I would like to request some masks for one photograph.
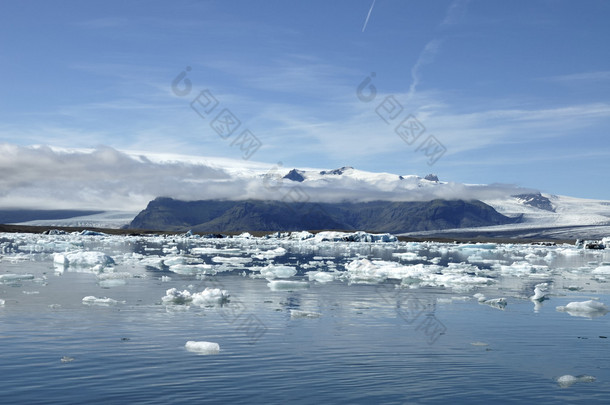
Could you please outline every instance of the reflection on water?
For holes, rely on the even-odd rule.
[[[569,246],[491,245],[464,245],[425,243],[340,243],[266,239],[233,239],[153,238],[57,235],[0,235],[0,297],[5,303],[0,308],[0,388],[11,403],[200,403],[492,403],[605,403],[610,392],[608,321],[605,314],[560,312],[555,308],[574,302],[610,303],[608,285],[610,255],[604,251],[586,252]],[[229,291],[229,301],[162,303],[169,288],[197,293],[211,287]],[[56,260],[56,253],[100,251],[115,263],[81,262],[77,265]],[[203,355],[185,349],[188,341],[219,343],[219,354]],[[506,307],[490,305],[496,299],[505,299]],[[84,297],[99,298],[86,306]]]

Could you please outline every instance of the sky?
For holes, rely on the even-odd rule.
[[[60,156],[44,159],[26,148],[32,145],[98,150],[95,161],[79,161],[93,177],[124,158],[109,151],[215,157],[287,167],[335,168],[348,165],[368,171],[423,175],[435,172],[441,180],[478,184],[512,184],[554,194],[609,200],[610,124],[610,2],[603,0],[576,1],[554,0],[449,0],[237,1],[4,1],[0,5],[0,140],[5,154],[0,159],[4,180],[0,182],[0,195],[10,200],[12,189],[33,181],[61,194],[62,184],[75,178],[74,170],[57,175]],[[115,185],[126,199],[147,174],[127,164]],[[190,166],[183,170],[217,179],[225,174]],[[166,171],[153,171],[158,178],[179,176],[171,163]]]

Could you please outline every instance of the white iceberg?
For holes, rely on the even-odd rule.
[[[167,305],[168,304],[184,305],[192,303],[192,304],[200,306],[210,306],[227,301],[229,297],[228,291],[215,288],[207,288],[203,291],[198,293],[192,293],[187,290],[180,291],[174,287],[166,291],[166,295],[162,298],[162,302]]]
[[[264,267],[259,270],[262,277],[269,279],[280,278],[289,278],[297,274],[297,270],[294,266],[278,265],[269,265]]]
[[[205,290],[201,292],[192,294],[192,301],[194,305],[203,306],[207,306],[214,305],[218,303],[222,303],[228,301],[229,295],[227,291],[216,288],[205,288]]]
[[[580,302],[571,302],[564,306],[557,306],[555,310],[562,312],[567,312],[569,315],[574,316],[589,317],[589,318],[601,316],[605,315],[608,311],[608,309],[602,302],[591,300]]]
[[[534,295],[529,298],[533,301],[541,302],[549,298],[547,297],[548,289],[548,283],[541,283],[536,285],[535,286],[534,291]]]
[[[309,311],[305,311],[301,310],[291,309],[290,312],[290,316],[295,319],[298,318],[308,318],[312,319],[315,318],[319,318],[322,314],[317,312]]]
[[[310,271],[305,274],[309,277],[309,281],[316,281],[320,283],[325,283],[333,281],[335,278],[334,274],[332,273],[321,271]]]
[[[573,376],[571,375],[563,375],[557,379],[557,381],[560,386],[560,387],[565,388],[569,387],[574,384],[580,382],[592,382],[596,381],[596,378],[592,376],[586,375]]]
[[[60,253],[54,253],[54,263],[58,265],[77,267],[90,267],[101,266],[102,268],[109,265],[114,264],[114,260],[102,252],[92,251],[78,251],[80,252]]]
[[[32,280],[35,278],[34,275],[30,274],[14,274],[10,273],[8,274],[4,274],[0,275],[0,283],[10,283],[27,280]]]
[[[125,303],[125,301],[119,301],[106,297],[85,296],[82,300],[83,304],[92,305],[100,305],[107,306],[121,303]]]
[[[271,281],[267,284],[272,291],[291,291],[305,289],[309,288],[309,283],[301,281],[277,280],[273,280],[275,281]]]
[[[202,355],[209,355],[218,354],[220,349],[219,344],[214,342],[200,341],[187,341],[185,345],[186,350],[195,353]]]

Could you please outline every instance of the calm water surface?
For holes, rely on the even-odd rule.
[[[496,246],[465,248],[454,245],[424,244],[309,243],[274,240],[193,240],[185,239],[9,235],[0,235],[3,252],[0,275],[33,275],[27,279],[4,278],[0,286],[0,359],[1,403],[343,403],[421,404],[426,403],[607,403],[610,393],[610,329],[607,316],[573,316],[555,307],[593,298],[610,304],[603,268],[610,259],[604,252],[585,253],[562,247]],[[361,284],[340,277],[327,283],[309,281],[306,271],[345,272],[347,263],[365,258],[407,266],[421,264],[439,274],[438,266],[458,263],[478,269],[492,280],[487,284],[422,285],[410,280],[389,278]],[[198,292],[209,286],[228,290],[231,301],[204,307],[161,303],[167,288]],[[114,266],[54,266],[54,253],[66,251],[102,251],[114,259]],[[255,269],[270,265],[293,265],[299,272],[288,279],[308,284],[272,289]],[[185,350],[186,341],[212,341],[220,344],[220,353],[206,356]],[[528,299],[536,283],[549,283],[549,299],[537,306]],[[556,378],[565,375],[592,375],[597,380],[560,387]],[[508,300],[504,310],[482,304],[471,296],[476,293]],[[168,264],[187,257],[187,265],[209,264],[177,275]],[[109,297],[120,302],[109,305],[86,305],[81,301],[84,296]],[[284,254],[258,256],[279,246],[287,250]],[[524,272],[523,266],[501,267],[524,262],[535,266]],[[251,258],[245,263],[217,258]],[[193,253],[193,248],[208,249],[207,253]],[[406,258],[395,253],[416,253]]]

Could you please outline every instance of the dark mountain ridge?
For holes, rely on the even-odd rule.
[[[141,211],[130,224],[131,229],[152,229],[174,231],[191,229],[198,232],[271,231],[325,230],[363,230],[373,232],[403,233],[407,232],[496,225],[518,222],[521,218],[511,218],[504,216],[488,205],[480,201],[448,200],[437,200],[421,202],[398,202],[382,201],[347,203],[289,203],[278,201],[247,200],[239,201],[206,200],[194,201],[182,201],[164,197],[160,197],[150,202],[145,210]]]

